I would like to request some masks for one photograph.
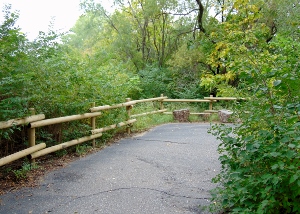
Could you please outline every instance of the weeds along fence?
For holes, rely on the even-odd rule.
[[[31,161],[31,163],[34,163],[36,158],[40,157],[53,152],[86,142],[91,141],[93,147],[95,147],[95,139],[100,138],[103,132],[125,126],[128,134],[130,135],[132,124],[136,122],[138,117],[146,116],[146,115],[163,113],[168,114],[172,114],[172,112],[168,112],[164,107],[164,102],[204,102],[209,103],[209,109],[198,113],[191,113],[189,114],[202,115],[214,113],[218,112],[213,109],[213,103],[219,100],[237,100],[237,98],[206,97],[203,99],[169,99],[162,95],[160,97],[140,100],[132,100],[128,97],[124,103],[112,105],[96,106],[93,102],[90,112],[82,114],[49,119],[45,119],[45,115],[41,114],[35,115],[34,109],[30,109],[32,115],[28,117],[0,122],[0,129],[5,129],[23,125],[27,125],[27,131],[29,146],[28,148],[0,159],[0,166],[2,166],[9,163],[27,156]],[[76,139],[52,146],[47,147],[46,143],[42,143],[36,144],[36,138],[35,134],[37,128],[78,120],[82,120],[85,119],[90,119],[90,130],[87,136]],[[115,109],[118,108],[126,108],[126,116],[124,121],[104,127],[98,128],[96,126],[96,119],[103,113],[100,111]],[[144,112],[139,114],[131,115],[131,110],[133,106],[139,103],[144,103],[147,102],[159,102],[159,110],[156,110],[148,112]]]

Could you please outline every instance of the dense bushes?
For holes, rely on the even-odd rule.
[[[51,30],[47,33],[41,32],[39,36],[32,42],[28,41],[20,29],[14,26],[18,16],[16,13],[11,13],[9,6],[6,10],[5,20],[0,29],[0,38],[1,42],[0,55],[0,121],[4,121],[15,118],[22,117],[29,115],[29,108],[35,108],[37,114],[43,113],[49,118],[85,113],[91,106],[91,102],[96,102],[96,105],[103,105],[124,102],[127,96],[137,90],[138,81],[135,81],[135,76],[125,72],[123,63],[100,64],[96,59],[92,60],[87,56],[81,54],[70,47],[59,42],[60,36]],[[69,140],[76,135],[79,136],[85,133],[87,129],[78,125],[67,124],[64,128],[65,130],[63,134],[61,125],[45,127],[37,132],[37,140],[51,139],[55,142],[63,140]],[[20,137],[20,135],[24,136],[24,130],[20,133],[16,132],[15,128],[0,131],[0,140],[1,148],[8,148],[3,153],[8,154],[17,147],[26,147],[27,141],[26,137]],[[108,125],[119,119],[108,117],[104,115],[99,125]]]
[[[162,93],[172,98],[200,98],[209,92],[226,96],[238,95],[249,97],[248,101],[236,105],[235,113],[241,124],[234,126],[217,126],[211,131],[222,141],[219,148],[222,171],[214,180],[220,186],[214,190],[211,209],[239,213],[300,213],[300,207],[300,90],[299,86],[300,66],[299,23],[290,14],[298,17],[297,5],[287,1],[236,0],[215,4],[217,11],[219,6],[222,22],[214,18],[202,17],[198,14],[197,19],[206,19],[207,29],[203,29],[202,23],[198,23],[200,32],[194,29],[195,24],[191,17],[173,19],[163,8],[157,8],[156,1],[151,1],[157,10],[148,9],[153,19],[151,20],[136,0],[133,8],[119,1],[121,10],[109,17],[99,5],[89,1],[93,7],[87,7],[85,16],[81,16],[71,35],[65,37],[66,42],[62,43],[58,42],[61,37],[54,32],[42,33],[34,42],[29,42],[19,29],[13,26],[19,15],[6,10],[5,20],[0,29],[0,121],[28,115],[28,107],[34,107],[38,113],[45,113],[47,118],[77,114],[87,112],[91,102],[101,105],[124,102],[126,96],[136,99],[158,96]],[[69,123],[65,127],[53,126],[39,130],[37,140],[46,141],[51,144],[82,136],[88,129],[88,122],[84,125]],[[0,146],[7,151],[18,144],[26,145],[25,129],[21,128],[16,134],[15,129],[0,131]],[[114,114],[103,113],[99,126],[105,126],[123,120],[125,113],[115,109]],[[202,92],[201,85],[208,91]]]
[[[299,82],[300,76],[300,60],[299,22],[294,22],[295,18],[299,16],[299,8],[290,1],[272,1],[271,5],[266,1],[256,1],[243,0],[235,2],[235,13],[230,14],[230,19],[222,24],[223,34],[214,34],[215,38],[223,38],[217,42],[215,55],[221,58],[228,71],[234,72],[234,75],[238,75],[240,93],[248,97],[248,102],[237,104],[234,111],[240,124],[233,126],[218,125],[210,131],[222,141],[218,149],[222,168],[220,174],[213,180],[220,185],[213,191],[212,205],[210,207],[214,210],[231,213],[300,213],[300,94]],[[293,14],[293,16],[285,16],[285,14]],[[219,62],[213,59],[214,63]]]
[[[300,99],[299,78],[300,80],[299,44],[282,38],[278,35],[275,41],[269,44],[271,50],[257,56],[254,64],[243,72],[240,76],[248,87],[249,100],[243,104],[237,105],[235,111],[243,124],[231,127],[222,125],[214,127],[212,132],[222,141],[219,149],[222,172],[213,180],[221,185],[213,191],[213,208],[230,211],[230,213],[300,213]],[[264,55],[264,60],[259,58]]]

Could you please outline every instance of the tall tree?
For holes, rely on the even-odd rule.
[[[215,95],[220,88],[227,85],[231,88],[237,86],[239,81],[238,72],[232,71],[233,59],[229,52],[230,47],[226,44],[231,41],[229,39],[234,29],[239,29],[242,36],[244,32],[251,30],[258,32],[260,27],[264,33],[256,34],[256,38],[251,38],[259,40],[264,39],[266,43],[270,42],[278,32],[278,29],[285,26],[286,30],[290,25],[285,25],[283,20],[287,21],[289,19],[288,23],[292,23],[297,26],[297,21],[292,21],[289,14],[293,14],[293,17],[297,17],[296,13],[297,9],[295,2],[270,1],[256,0],[258,1],[228,0],[222,0],[206,1],[196,0],[198,13],[195,18],[198,24],[198,29],[200,33],[196,38],[193,43],[206,57],[197,61],[201,65],[202,73],[201,85]],[[255,45],[249,46],[249,44],[245,44],[245,48],[249,50],[255,48]],[[210,11],[205,11],[204,8],[210,8]],[[287,14],[286,17],[278,14]]]
[[[21,76],[25,73],[28,72],[26,68],[27,61],[26,50],[27,40],[24,34],[22,33],[20,28],[15,26],[15,24],[19,16],[17,12],[11,12],[11,6],[7,5],[4,9],[4,21],[0,27],[0,62],[0,110],[0,120],[4,120],[11,117],[12,115],[17,116],[24,115],[24,110],[16,111],[16,109],[22,109],[26,106],[26,102],[23,102],[27,92],[23,90],[24,80]]]
[[[152,0],[146,1],[130,0],[132,1],[115,1],[118,9],[111,15],[103,10],[99,10],[95,3],[90,3],[93,1],[84,1],[89,3],[83,4],[87,12],[88,11],[96,10],[101,11],[106,20],[106,28],[111,28],[103,31],[114,37],[112,41],[112,47],[115,47],[118,52],[124,55],[125,59],[131,59],[137,70],[142,69],[148,64],[157,63],[159,67],[163,67],[172,54],[178,48],[178,36],[183,30],[179,28],[182,25],[176,24],[182,21],[179,19],[174,19],[175,10],[177,10],[177,1]]]

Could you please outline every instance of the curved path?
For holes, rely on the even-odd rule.
[[[49,173],[38,188],[25,188],[13,193],[9,193],[0,197],[0,213],[41,214],[47,213],[64,214],[80,213],[85,214],[95,213],[112,214],[155,214],[194,213],[209,213],[200,206],[209,204],[209,190],[214,187],[210,180],[220,171],[220,165],[216,151],[218,142],[214,137],[207,133],[210,124],[181,124],[177,123],[159,126],[142,135],[124,139],[98,152],[71,163],[66,167]]]

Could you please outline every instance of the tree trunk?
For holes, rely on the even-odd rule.
[[[229,121],[230,116],[234,113],[233,112],[228,110],[220,110],[219,112],[218,110],[219,118],[221,123],[228,123]]]
[[[196,0],[197,4],[198,4],[199,10],[197,17],[198,25],[198,27],[200,31],[201,32],[205,33],[205,30],[203,26],[203,21],[204,7],[201,1],[202,0]]]

